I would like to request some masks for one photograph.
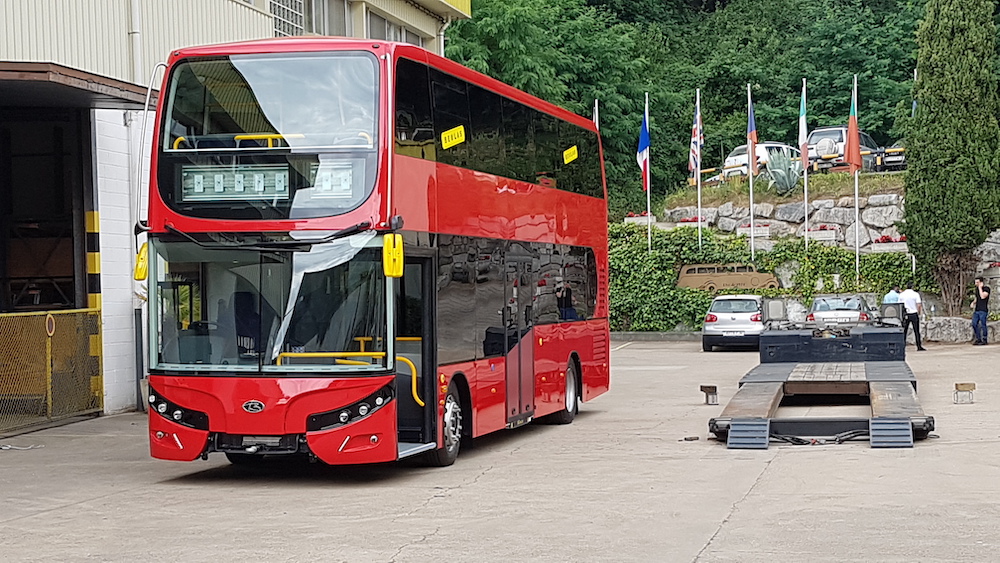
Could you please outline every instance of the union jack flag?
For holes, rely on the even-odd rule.
[[[692,174],[699,173],[701,166],[701,153],[704,142],[704,134],[701,114],[700,109],[700,91],[696,95],[696,104],[690,143],[689,160],[689,170]]]

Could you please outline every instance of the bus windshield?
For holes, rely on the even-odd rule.
[[[355,52],[245,55],[188,59],[177,64],[169,78],[158,158],[158,182],[162,198],[178,212],[198,217],[244,219],[275,219],[329,216],[349,211],[363,201],[374,187],[378,136],[378,77],[376,59],[369,53]]]
[[[372,231],[327,243],[313,245],[309,250],[269,250],[258,248],[225,247],[211,242],[152,239],[149,281],[151,368],[185,372],[259,372],[271,376],[307,372],[383,372],[391,366],[392,350],[386,336],[390,331],[387,300],[389,279],[383,275],[381,246],[375,245]]]

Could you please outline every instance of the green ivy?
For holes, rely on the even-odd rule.
[[[683,264],[704,263],[750,263],[750,256],[746,238],[722,234],[706,229],[702,231],[702,243],[699,248],[697,228],[684,227],[670,230],[654,229],[648,249],[646,226],[632,224],[610,224],[609,229],[610,325],[615,331],[667,331],[699,328],[714,295],[706,291],[676,287],[679,269]],[[796,266],[791,287],[753,290],[755,294],[771,297],[786,296],[810,301],[816,292],[817,282],[822,279],[824,288],[834,288],[834,274],[840,274],[840,292],[861,292],[885,293],[894,285],[914,281],[919,289],[926,291],[937,290],[928,271],[919,268],[914,277],[910,258],[904,253],[863,254],[860,260],[860,279],[856,279],[854,252],[845,248],[814,243],[806,249],[804,241],[787,239],[775,243],[773,250],[757,252],[756,266],[762,271],[773,272],[779,267]],[[718,293],[743,293],[747,290],[733,289]]]

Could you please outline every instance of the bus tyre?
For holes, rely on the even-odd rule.
[[[463,428],[463,418],[462,405],[459,394],[454,381],[449,383],[441,422],[444,444],[442,448],[429,452],[427,459],[430,465],[440,467],[452,465],[457,458],[461,447]]]
[[[549,416],[547,420],[552,424],[568,424],[572,423],[578,411],[579,398],[578,381],[575,367],[572,360],[566,370],[565,379],[565,396],[563,409]]]

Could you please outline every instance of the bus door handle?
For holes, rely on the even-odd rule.
[[[411,370],[411,393],[416,403],[422,407],[426,405],[420,397],[418,392],[417,377],[417,369],[413,362],[407,358],[402,356],[396,356],[397,361],[407,364]]]

